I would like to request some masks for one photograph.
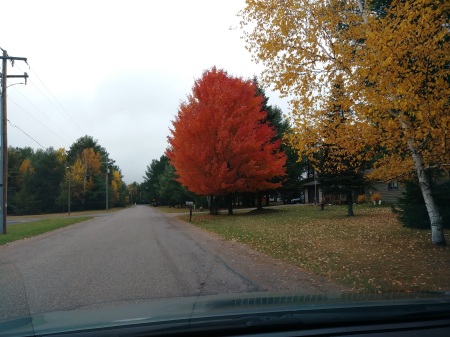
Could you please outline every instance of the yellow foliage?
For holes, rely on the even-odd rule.
[[[91,190],[94,185],[94,176],[100,174],[101,163],[101,159],[100,154],[95,152],[92,148],[84,149],[80,156],[76,159],[74,164],[70,168],[70,172],[69,172],[72,186],[73,194],[76,197],[80,197],[85,195],[86,191]]]
[[[240,12],[241,22],[248,48],[252,52],[254,59],[263,63],[265,67],[261,81],[272,86],[284,95],[292,97],[290,117],[293,129],[293,133],[285,137],[296,148],[301,157],[305,156],[314,162],[316,153],[325,145],[329,146],[336,163],[334,171],[357,166],[362,161],[375,158],[376,150],[381,148],[390,155],[378,159],[373,176],[387,179],[400,175],[406,175],[418,169],[418,164],[413,162],[412,154],[422,158],[425,166],[444,167],[450,163],[450,117],[449,106],[450,88],[448,83],[450,58],[447,17],[450,7],[450,2],[437,0],[407,1],[393,0],[384,17],[377,17],[374,11],[364,7],[368,2],[353,0],[343,2],[339,0],[288,0],[281,2],[273,0],[247,1],[245,8]],[[335,106],[346,113],[345,118],[330,119],[329,113],[336,115]]]
[[[28,172],[29,173],[33,173],[34,171],[33,166],[32,168],[31,161],[28,159],[24,159],[22,162],[21,167],[20,165],[19,171],[22,175]]]
[[[19,168],[19,175],[17,175],[16,179],[16,183],[19,188],[21,187],[23,183],[24,175],[28,173],[30,174],[34,173],[34,169],[31,164],[31,161],[28,159],[24,159],[21,164]]]
[[[390,180],[394,179],[405,180],[410,180],[414,178],[414,165],[413,161],[411,157],[402,158],[399,156],[385,156],[377,160],[375,164],[375,169],[371,172],[367,174],[368,179],[373,180]]]
[[[68,181],[70,174],[71,188],[71,192],[74,198],[79,198],[83,195],[84,191],[85,168],[81,160],[78,158],[75,162],[69,169],[66,175],[66,180]]]
[[[85,174],[89,174],[92,175],[100,173],[101,162],[101,158],[99,153],[95,152],[93,148],[85,148],[81,154],[80,158],[85,168]]]
[[[67,156],[65,148],[60,148],[55,151],[57,162],[60,165],[65,165],[65,164],[67,160]]]
[[[122,181],[121,177],[120,172],[116,171],[117,170],[112,170],[112,177],[111,186],[113,193],[113,201],[115,202],[119,201],[120,193],[119,195],[119,190],[122,186]]]
[[[117,189],[121,188],[122,184],[122,182],[120,172],[119,172],[115,170],[113,170],[112,173],[112,178],[115,183],[116,181]]]

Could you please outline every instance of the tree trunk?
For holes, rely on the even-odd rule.
[[[445,246],[447,245],[444,234],[443,227],[443,221],[438,208],[434,200],[431,189],[431,177],[426,174],[424,161],[422,155],[418,152],[413,140],[414,139],[408,138],[407,141],[408,148],[414,162],[416,172],[421,190],[425,203],[429,217],[431,226],[431,234],[432,244],[437,245]],[[405,131],[409,130],[407,124],[400,118],[399,118],[402,127]]]
[[[257,194],[257,210],[261,210],[263,209],[262,204],[262,195],[259,191]]]
[[[232,215],[233,213],[233,196],[234,195],[230,194],[225,198],[227,198],[228,208],[228,215]]]
[[[254,193],[247,193],[249,192],[242,194],[242,203],[243,207],[253,207],[254,205],[254,200],[255,196]]]
[[[419,183],[428,213],[431,225],[431,237],[433,245],[440,245],[445,246],[447,245],[444,234],[443,227],[443,221],[438,208],[435,202],[432,194],[431,185],[431,177],[426,173],[422,156],[415,151],[414,147],[412,147],[414,151],[412,151],[412,155],[414,162]],[[408,140],[408,146],[410,143]]]
[[[268,207],[269,205],[270,194],[266,194],[266,199],[265,206]]]
[[[348,192],[347,194],[348,210],[348,215],[350,216],[354,216],[353,205],[353,203],[352,192]]]
[[[217,197],[215,196],[210,196],[210,215],[216,215],[218,214],[217,203]]]

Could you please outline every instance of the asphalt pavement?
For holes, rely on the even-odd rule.
[[[0,318],[10,317],[54,311],[69,310],[184,296],[198,296],[211,294],[240,293],[261,291],[315,293],[340,291],[345,290],[326,279],[308,274],[282,261],[274,259],[235,242],[230,242],[147,206],[136,206],[27,239],[18,241],[0,247]]]

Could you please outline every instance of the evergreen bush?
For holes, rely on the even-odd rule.
[[[404,184],[406,188],[402,198],[399,198],[398,206],[400,210],[395,211],[398,215],[399,221],[406,227],[413,228],[426,229],[430,229],[430,221],[423,197],[418,182],[405,182]],[[444,228],[450,228],[450,182],[445,182],[447,183],[432,186],[434,198],[444,222]]]

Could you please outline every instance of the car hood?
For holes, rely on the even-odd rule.
[[[429,315],[433,320],[450,316],[450,292],[394,294],[368,294],[346,293],[310,295],[286,294],[272,294],[266,293],[255,293],[193,297],[154,299],[141,302],[114,305],[106,304],[96,308],[92,308],[42,313],[0,321],[0,336],[49,336],[63,334],[67,336],[79,334],[97,336],[113,332],[128,335],[153,332],[155,335],[171,333],[208,331],[211,327],[225,331],[229,329],[256,328],[281,325],[293,325],[313,326],[333,323],[358,322],[365,323],[383,320],[409,320],[417,318],[424,319]]]

